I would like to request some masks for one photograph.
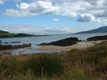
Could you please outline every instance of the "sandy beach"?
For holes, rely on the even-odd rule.
[[[84,49],[95,45],[96,44],[103,42],[101,41],[91,41],[85,42],[86,41],[82,42],[78,42],[78,43],[71,46],[62,46],[64,47],[50,45],[46,46],[42,46],[38,48],[26,48],[18,49],[6,50],[0,51],[0,54],[8,54],[11,55],[9,54],[18,55],[23,55],[30,54],[43,53],[58,53],[63,52],[63,53],[71,50],[72,49]]]
[[[85,42],[86,41],[82,42],[78,42],[78,43],[71,46],[67,46],[63,47],[50,45],[46,46],[42,46],[37,49],[39,51],[43,53],[53,53],[58,52],[56,53],[61,52],[66,52],[71,50],[72,49],[84,49],[95,45],[96,44],[103,42],[101,41],[89,41]]]

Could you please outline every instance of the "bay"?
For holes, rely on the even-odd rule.
[[[85,40],[90,37],[96,36],[107,35],[107,33],[90,33],[88,34],[65,34],[55,35],[45,36],[31,37],[24,37],[18,38],[20,37],[16,38],[0,38],[0,39],[4,45],[6,42],[7,45],[12,44],[10,45],[24,44],[28,44],[28,43],[32,44],[32,48],[28,49],[17,49],[13,51],[16,55],[17,54],[21,52],[23,52],[23,54],[25,50],[25,53],[35,53],[36,51],[36,53],[40,52],[35,49],[39,47],[41,47],[37,45],[43,43],[48,43],[53,41],[57,41],[58,40],[67,38],[72,37],[76,37],[80,40]],[[21,42],[19,43],[11,43],[13,42]]]

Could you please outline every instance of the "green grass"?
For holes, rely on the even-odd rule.
[[[17,56],[0,56],[0,80],[107,80],[107,45],[107,41],[103,42],[87,49],[82,50],[74,49],[68,52],[69,53],[61,54],[39,54],[35,55]]]

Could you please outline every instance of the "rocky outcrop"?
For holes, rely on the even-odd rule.
[[[107,35],[103,35],[105,36],[96,36],[88,38],[87,41],[91,41],[102,40],[107,40]]]
[[[61,40],[55,41],[48,43],[43,43],[39,45],[49,45],[62,46],[70,46],[77,43],[79,41],[78,38],[74,37],[70,37],[70,38],[63,39]]]
[[[31,47],[31,44],[23,44],[21,45],[0,45],[0,50],[4,50],[11,49],[15,49],[22,48]]]

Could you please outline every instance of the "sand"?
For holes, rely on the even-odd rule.
[[[42,52],[43,53],[53,53],[58,52],[56,53],[62,52],[66,52],[71,50],[72,49],[84,49],[95,45],[96,44],[103,42],[101,41],[88,41],[86,42],[78,42],[78,43],[71,46],[67,46],[63,47],[50,45],[46,46],[42,46],[37,49],[37,50]]]
[[[11,55],[9,54],[18,55],[25,55],[30,54],[43,53],[59,53],[63,52],[63,53],[71,50],[72,49],[84,49],[95,45],[96,44],[103,42],[101,41],[89,41],[91,42],[87,41],[89,42],[78,42],[78,43],[71,46],[67,46],[63,47],[50,45],[46,46],[42,46],[38,48],[26,48],[18,49],[6,50],[0,51],[0,54],[6,54]]]

